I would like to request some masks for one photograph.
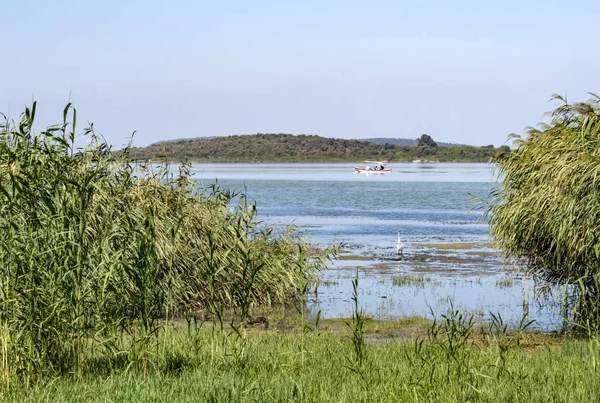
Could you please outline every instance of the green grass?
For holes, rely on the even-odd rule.
[[[381,402],[396,401],[486,401],[490,402],[593,401],[600,399],[600,378],[597,373],[597,363],[600,356],[600,343],[596,340],[585,341],[532,333],[522,334],[519,343],[502,344],[504,340],[515,338],[510,334],[481,336],[477,331],[468,338],[469,342],[453,350],[449,348],[450,335],[440,334],[434,339],[423,335],[424,344],[409,340],[378,343],[366,341],[367,356],[363,371],[355,372],[349,368],[349,359],[353,353],[350,329],[343,332],[317,331],[303,332],[296,330],[289,333],[253,330],[246,333],[245,358],[241,361],[216,342],[210,330],[204,329],[197,334],[169,327],[161,337],[163,347],[158,349],[147,378],[135,366],[128,369],[116,360],[111,363],[99,357],[87,363],[88,372],[77,380],[66,377],[46,380],[29,390],[15,389],[3,396],[3,401],[50,401],[73,402],[85,401],[186,402],[209,401],[242,401],[257,402],[308,401],[334,402],[347,401]]]

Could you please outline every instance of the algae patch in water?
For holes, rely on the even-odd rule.
[[[366,335],[387,334],[393,334],[400,332],[407,334],[422,334],[427,328],[429,324],[428,320],[422,316],[410,316],[389,320],[385,320],[373,319],[367,315],[364,325],[364,331]],[[349,318],[325,318],[320,321],[319,326],[321,330],[332,332],[342,332],[348,330],[348,323],[353,319]]]
[[[403,275],[401,276],[394,276],[392,279],[392,284],[399,287],[408,286],[425,287],[426,284],[432,286],[440,283],[439,281],[428,276],[422,275],[413,276],[409,275]]]

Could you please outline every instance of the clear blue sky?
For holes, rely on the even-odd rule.
[[[553,92],[578,100],[587,99],[587,91],[600,92],[600,57],[597,28],[600,17],[600,0],[581,0],[576,2],[519,0],[489,1],[386,1],[382,0],[226,1],[82,1],[0,0],[0,53],[0,110],[15,118],[32,99],[38,100],[40,126],[60,121],[62,108],[70,98],[77,108],[80,122],[90,121],[117,148],[136,129],[135,145],[145,145],[162,139],[264,132],[303,133],[345,138],[394,137],[415,138],[426,132],[437,140],[483,145],[505,143],[507,135],[537,123],[552,105],[547,102]]]

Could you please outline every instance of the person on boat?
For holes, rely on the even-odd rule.
[[[369,165],[366,165],[365,169],[366,167],[366,170],[370,170],[371,169]]]
[[[384,166],[382,165],[380,165],[380,170],[384,170]]]

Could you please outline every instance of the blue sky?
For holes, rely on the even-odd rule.
[[[0,0],[1,20],[0,111],[14,118],[35,98],[38,102],[38,128],[60,121],[62,108],[70,99],[78,109],[79,122],[90,122],[116,147],[122,146],[136,129],[135,144],[142,146],[162,139],[264,132],[304,133],[346,138],[391,137],[415,138],[426,132],[436,140],[480,145],[505,143],[508,134],[536,124],[552,105],[546,101],[557,92],[577,101],[587,99],[587,91],[600,92],[600,54],[597,50],[597,23],[600,19],[600,1],[582,0],[569,4],[563,1],[410,1],[260,1],[45,1]]]

